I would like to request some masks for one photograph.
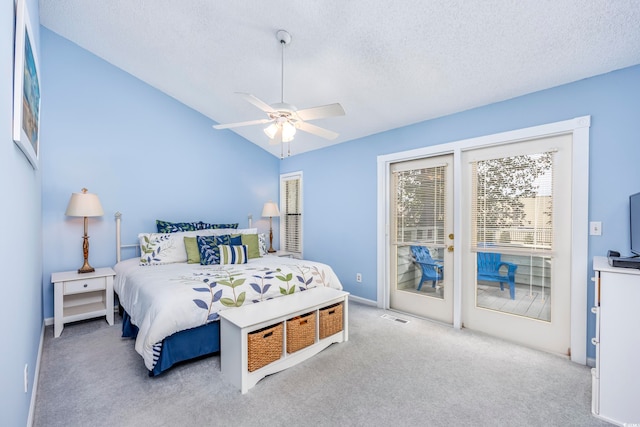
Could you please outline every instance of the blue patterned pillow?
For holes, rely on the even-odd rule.
[[[160,233],[169,233],[189,231],[196,231],[199,223],[197,222],[186,222],[174,223],[166,221],[156,220],[157,232]]]
[[[217,236],[197,236],[197,241],[200,254],[200,265],[209,265],[220,264],[220,245],[242,245],[242,241],[240,236],[232,238],[230,235],[221,235]]]
[[[238,223],[218,224],[211,224],[202,222],[198,222],[197,224],[198,230],[209,229],[237,229],[239,224]]]

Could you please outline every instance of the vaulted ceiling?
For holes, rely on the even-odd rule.
[[[284,100],[300,109],[337,102],[347,111],[345,116],[317,120],[312,123],[340,133],[333,142],[299,131],[290,146],[293,155],[560,85],[640,63],[640,0],[548,0],[526,1],[500,0],[405,0],[394,2],[375,0],[251,0],[229,1],[193,0],[40,0],[40,23],[46,27],[210,118],[213,124],[266,118],[264,113],[235,93],[248,92],[270,104],[281,101],[281,47],[276,37],[277,30],[286,29],[293,39],[285,49]],[[237,128],[233,131],[279,157],[281,147],[269,145],[262,125]],[[212,139],[220,132],[232,131],[211,129]]]

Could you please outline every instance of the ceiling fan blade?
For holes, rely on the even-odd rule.
[[[254,96],[254,95],[246,93],[236,92],[238,94],[244,98],[244,99],[252,104],[261,110],[267,113],[271,113],[276,111],[270,105]]]
[[[277,131],[273,139],[270,139],[269,144],[272,145],[278,145],[282,143],[282,127],[279,126]]]
[[[296,113],[301,119],[305,121],[318,119],[345,115],[345,112],[342,106],[338,103],[298,110]]]
[[[335,139],[339,134],[337,133],[306,122],[297,122],[296,127],[301,130],[321,137],[326,139],[331,140]]]
[[[274,120],[271,119],[260,119],[256,120],[225,124],[212,125],[214,129],[225,129],[238,127],[245,126],[261,124],[268,123]]]

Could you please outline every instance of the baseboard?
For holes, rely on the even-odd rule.
[[[371,306],[377,307],[377,302],[369,299],[367,299],[350,294],[349,297],[349,301],[352,301]]]
[[[43,346],[45,330],[47,320],[46,318],[41,329],[41,333],[37,356],[32,388],[31,393],[29,410],[27,422],[27,427],[32,427],[34,419],[36,398],[39,379],[39,375]],[[53,323],[53,319],[50,319],[52,325]]]

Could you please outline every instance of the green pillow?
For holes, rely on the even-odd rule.
[[[232,235],[232,237],[241,236],[242,244],[248,246],[248,251],[247,251],[249,259],[258,258],[260,257],[259,242],[257,234],[241,234],[239,235]]]
[[[184,242],[187,255],[187,262],[190,264],[196,263],[199,264],[200,262],[200,255],[199,248],[197,242],[197,237],[184,237]]]

